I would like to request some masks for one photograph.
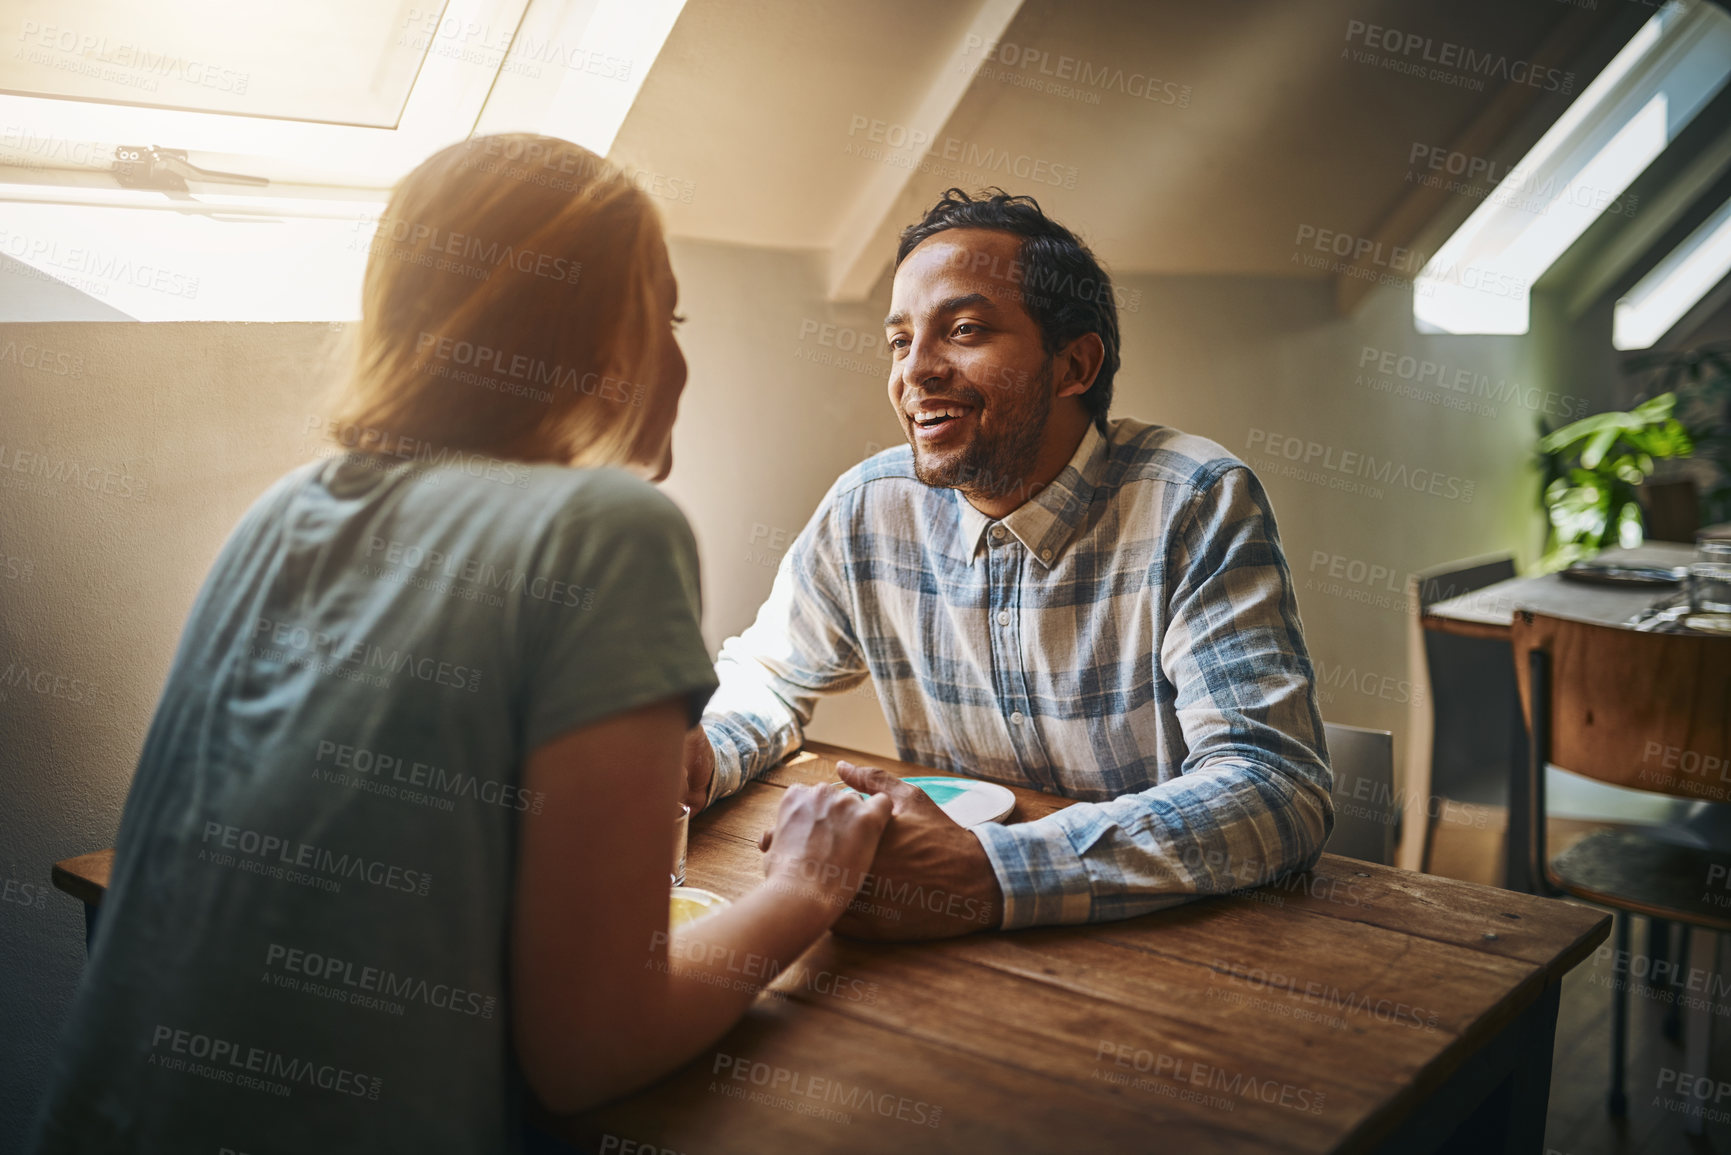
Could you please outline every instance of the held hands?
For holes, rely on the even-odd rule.
[[[870,863],[871,875],[834,929],[839,933],[870,939],[912,940],[951,937],[1000,925],[1003,894],[983,845],[972,833],[949,818],[927,794],[881,769],[857,766],[843,760],[837,764],[840,775],[847,784],[869,795],[872,805],[890,801],[894,813]]]
[[[714,750],[703,727],[699,725],[692,728],[686,735],[683,753],[683,762],[686,778],[686,789],[681,801],[690,807],[694,815],[702,811],[705,806],[710,782],[714,772]]]
[[[791,785],[780,802],[775,829],[762,835],[760,846],[766,853],[767,886],[776,891],[807,903],[826,928],[843,912],[858,890],[891,814],[890,799],[879,796],[865,801],[851,791],[825,786]]]

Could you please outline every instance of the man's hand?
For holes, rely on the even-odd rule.
[[[690,807],[694,815],[703,810],[706,803],[708,788],[714,772],[714,751],[703,727],[699,725],[690,730],[686,736],[683,752],[683,758],[686,780],[686,787],[682,802]]]
[[[837,764],[844,782],[868,795],[888,795],[892,804],[892,817],[878,845],[871,871],[847,912],[835,923],[835,932],[862,938],[906,940],[944,938],[999,926],[1003,896],[990,860],[978,838],[948,817],[926,793],[879,768],[860,767],[844,761]]]

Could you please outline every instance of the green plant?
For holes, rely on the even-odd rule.
[[[1643,538],[1642,515],[1635,488],[1653,472],[1656,459],[1691,456],[1694,448],[1693,438],[1673,413],[1677,397],[1665,392],[1629,410],[1595,414],[1550,432],[1540,420],[1539,465],[1541,472],[1541,503],[1548,516],[1546,551],[1539,564],[1542,571],[1560,569],[1609,545],[1637,546]]]

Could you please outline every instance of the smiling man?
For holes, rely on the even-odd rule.
[[[1029,198],[996,193],[977,200],[954,188],[900,238],[886,335],[894,356],[887,393],[911,444],[878,454],[840,477],[789,551],[753,626],[725,643],[716,667],[722,685],[686,748],[690,801],[699,806],[732,792],[798,748],[817,698],[872,679],[903,760],[1083,800],[1039,821],[962,829],[920,791],[877,769],[846,767],[842,776],[861,790],[890,793],[895,809],[862,899],[837,929],[886,939],[936,937],[981,929],[1117,919],[1266,881],[1314,862],[1334,822],[1323,731],[1289,572],[1264,490],[1250,470],[1212,441],[1108,414],[1120,350],[1113,286],[1088,249]]]

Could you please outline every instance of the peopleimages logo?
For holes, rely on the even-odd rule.
[[[383,675],[403,673],[412,678],[442,686],[478,693],[483,671],[411,651],[378,644],[366,638],[340,638],[291,622],[259,617],[253,630],[254,655],[292,665],[317,667],[320,672],[378,685],[388,684],[388,678],[379,682],[372,671],[381,671]]]
[[[1108,1058],[1118,1067],[1151,1074],[1157,1078],[1221,1093],[1224,1102],[1205,1104],[1231,1111],[1239,1100],[1248,1100],[1281,1107],[1301,1113],[1320,1114],[1324,1109],[1326,1093],[1271,1079],[1263,1079],[1221,1066],[1106,1040],[1099,1040],[1095,1057],[1096,1063]],[[1093,1078],[1101,1079],[1108,1075],[1097,1066]]]
[[[216,821],[206,821],[198,858],[220,866],[240,865],[232,851],[244,856],[248,862],[270,864],[271,868],[315,871],[326,877],[309,883],[299,879],[289,879],[334,893],[340,890],[340,879],[359,880],[381,888],[426,897],[431,884],[431,873],[408,869],[350,852],[339,853],[330,849]],[[260,869],[255,866],[242,866],[248,872],[280,877],[282,870]]]
[[[402,1015],[402,1003],[414,1002],[464,1016],[494,1019],[499,997],[454,985],[396,973],[388,968],[366,965],[317,951],[272,942],[267,947],[265,957],[266,970],[283,972],[271,978],[276,985],[328,998],[330,994],[320,987],[338,988],[342,993],[341,1002]],[[401,1000],[379,1008],[376,1003],[389,1000]]]
[[[1056,187],[1076,188],[1078,176],[1077,166],[951,136],[937,142],[928,130],[856,114],[852,115],[848,135],[855,140],[844,146],[843,154],[881,162],[892,167],[915,168],[924,173],[953,177],[964,177],[981,182],[994,175]],[[886,153],[880,144],[893,151]]]
[[[149,489],[147,480],[134,475],[126,468],[117,469],[102,465],[92,465],[46,452],[26,450],[0,443],[0,485],[30,488],[43,493],[53,492],[49,486],[66,484],[121,499],[139,501],[147,500]],[[23,478],[3,477],[7,474],[20,474]]]
[[[524,389],[516,390],[544,403],[552,400],[552,394],[530,388],[539,384],[598,397],[605,400],[642,406],[645,389],[642,385],[592,371],[579,374],[576,369],[549,364],[543,359],[433,333],[422,331],[416,341],[416,354],[475,370],[478,374],[501,376],[523,384]]]
[[[1384,68],[1456,83],[1469,78],[1477,83],[1463,86],[1482,91],[1486,79],[1506,81],[1567,95],[1573,91],[1574,73],[1511,58],[1499,53],[1478,50],[1454,42],[1355,20],[1347,21],[1345,39],[1370,51],[1352,53],[1350,49],[1341,50],[1357,63],[1380,63]],[[1390,54],[1388,59],[1378,59],[1377,52]]]
[[[60,53],[65,63],[52,63],[53,67],[105,79],[118,79],[116,73],[139,73],[139,78],[119,81],[151,92],[159,88],[156,77],[169,78],[197,87],[209,88],[238,96],[247,94],[251,74],[153,49],[128,41],[113,41],[106,35],[26,19],[21,22],[18,40],[30,48]],[[33,51],[29,58],[43,64],[54,59]]]
[[[836,1079],[807,1075],[789,1068],[718,1052],[712,1065],[711,1091],[733,1092],[732,1097],[746,1098],[745,1089],[728,1087],[729,1082],[743,1083],[763,1089],[754,1100],[804,1114],[818,1115],[822,1107],[837,1107],[933,1128],[940,1126],[944,1108],[925,1101],[871,1090],[855,1084],[846,1084]],[[831,1121],[851,1122],[851,1116],[843,1115]]]
[[[28,342],[22,343],[8,341],[0,350],[0,363],[10,363],[59,376],[82,377],[84,356],[54,351]]]
[[[979,52],[983,61],[995,63],[1004,69],[1025,72],[1078,86],[1116,92],[1138,99],[1183,108],[1189,107],[1192,97],[1192,86],[1160,78],[1151,72],[1104,64],[1004,41],[987,42],[977,34],[969,34],[964,40],[963,58]]]
[[[339,446],[368,453],[393,457],[403,460],[456,468],[471,476],[518,488],[528,488],[531,467],[528,463],[505,461],[434,444],[412,437],[369,426],[337,422],[314,415],[307,418],[305,431],[310,434],[321,429]]]
[[[355,784],[389,782],[401,788],[422,789],[442,797],[443,802],[466,798],[502,808],[539,814],[543,810],[544,794],[520,786],[474,775],[397,755],[321,739],[316,744],[314,778],[334,767]]]
[[[115,147],[112,143],[69,138],[51,134],[40,134],[30,126],[8,124],[0,126],[0,150],[9,153],[7,163],[19,167],[31,168],[58,167],[93,167],[106,169],[112,162]]]
[[[248,1086],[287,1097],[293,1083],[371,1100],[379,1099],[383,1079],[355,1072],[329,1063],[320,1063],[179,1028],[158,1024],[154,1029],[148,1065],[187,1071],[218,1081]],[[203,1061],[189,1065],[187,1059]],[[261,1080],[274,1081],[259,1086]]]
[[[1439,1014],[1396,999],[1367,996],[1318,981],[1308,981],[1252,965],[1214,959],[1210,967],[1227,985],[1287,995],[1304,1002],[1318,1004],[1337,1014],[1365,1014],[1380,1022],[1403,1025],[1415,1030],[1434,1031],[1439,1020]]]
[[[36,694],[79,704],[97,704],[103,692],[93,683],[45,669],[12,661],[0,672],[0,687],[8,689],[24,689]],[[4,693],[0,693],[0,702],[5,699]]]
[[[1588,402],[1585,398],[1528,385],[1439,361],[1434,361],[1391,350],[1366,345],[1361,347],[1358,366],[1412,385],[1416,388],[1432,387],[1447,394],[1457,394],[1464,398],[1498,404],[1510,404],[1565,422],[1587,415]]]
[[[1529,213],[1545,213],[1555,206],[1575,206],[1628,217],[1635,216],[1639,203],[1639,196],[1616,193],[1607,188],[1565,179],[1554,172],[1538,180],[1537,170],[1499,164],[1496,160],[1437,145],[1414,141],[1409,152],[1409,165],[1422,165],[1428,173],[1409,168],[1405,182],[1468,196]]]
[[[29,266],[41,276],[73,283],[68,277],[95,278],[87,283],[102,286],[103,296],[109,286],[123,285],[191,300],[198,297],[199,279],[174,269],[145,262],[137,262],[116,253],[80,245],[63,247],[59,241],[0,229],[0,251]],[[46,266],[59,271],[52,274],[44,272]]]
[[[1294,463],[1304,473],[1325,472],[1300,479],[1321,481],[1335,488],[1349,489],[1380,497],[1382,493],[1354,479],[1470,503],[1477,487],[1474,481],[1424,468],[1411,468],[1390,458],[1379,458],[1374,454],[1332,446],[1298,437],[1252,428],[1247,433],[1246,451]]]
[[[404,246],[471,263],[472,275],[484,280],[491,269],[504,267],[552,281],[576,284],[581,277],[582,263],[548,253],[517,247],[505,242],[487,240],[475,235],[449,231],[425,223],[387,215],[380,217],[368,247],[381,250],[386,244]],[[450,267],[457,271],[467,271],[454,263]]]

